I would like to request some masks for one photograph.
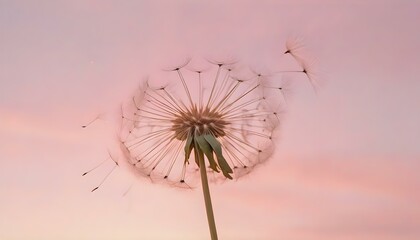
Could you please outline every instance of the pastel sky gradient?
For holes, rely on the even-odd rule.
[[[308,52],[316,58],[316,67],[323,84],[317,96],[300,80],[294,84],[290,107],[283,120],[275,154],[267,163],[237,182],[211,186],[219,239],[306,240],[420,240],[420,79],[420,33],[417,29],[420,3],[416,1],[332,1],[327,0],[241,1],[113,1],[109,0],[39,1],[0,0],[0,239],[10,240],[43,239],[129,240],[136,239],[209,239],[209,234],[201,190],[188,191],[159,186],[142,179],[133,179],[126,171],[115,171],[98,192],[89,193],[112,165],[107,165],[82,179],[82,173],[106,158],[109,134],[103,121],[85,130],[79,127],[101,112],[108,112],[131,95],[141,79],[157,69],[189,57],[233,56],[255,64],[274,66],[280,62],[286,39],[291,36],[301,36]],[[123,196],[131,184],[131,190]]]

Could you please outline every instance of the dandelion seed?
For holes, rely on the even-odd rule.
[[[287,38],[286,45],[286,52],[285,50],[284,54],[290,54],[295,57],[296,57],[296,53],[304,48],[303,40],[302,37],[292,37],[288,39]]]
[[[317,76],[321,73],[318,73],[313,69],[316,61],[315,59],[307,59],[303,60],[300,60],[300,64],[301,64],[303,70],[302,71],[306,76],[308,79],[315,93],[317,93],[319,88],[319,76]]]
[[[92,124],[99,119],[100,119],[101,115],[97,115],[94,119],[91,120],[87,123],[81,126],[82,128],[86,128],[90,126]]]
[[[93,192],[97,190],[106,180],[119,165],[118,161],[114,159],[114,158],[108,150],[108,153],[109,157],[101,162],[97,165],[91,169],[83,173],[82,176],[86,176],[86,175],[102,166],[104,163],[110,160],[112,160],[114,164],[110,171],[103,177],[100,183],[90,191]]]

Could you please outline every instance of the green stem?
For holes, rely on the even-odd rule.
[[[210,194],[207,176],[206,168],[204,160],[204,155],[202,151],[198,149],[198,154],[197,152],[199,162],[200,172],[203,191],[207,215],[208,222],[210,231],[211,237],[212,240],[218,240],[216,228],[213,211]]]

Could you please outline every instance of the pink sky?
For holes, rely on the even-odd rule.
[[[100,112],[110,111],[118,104],[130,97],[140,80],[157,69],[188,57],[231,56],[258,65],[275,65],[281,58],[285,40],[290,36],[302,36],[308,52],[315,57],[323,84],[318,96],[306,88],[304,83],[296,83],[290,108],[284,117],[275,154],[267,163],[237,182],[211,186],[216,222],[220,239],[305,240],[377,239],[408,240],[420,239],[420,150],[418,143],[420,132],[420,80],[420,33],[416,31],[420,4],[412,1],[279,1],[210,1],[199,3],[191,1],[0,1],[0,239],[99,239],[209,239],[209,234],[201,190],[190,191],[173,189],[133,178],[123,170],[115,171],[98,192],[89,192],[102,178],[112,163],[83,178],[82,173],[107,157],[108,136],[101,121],[88,130],[79,127]],[[122,196],[132,183],[132,188],[127,195]]]

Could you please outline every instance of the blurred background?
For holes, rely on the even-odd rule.
[[[186,58],[231,57],[258,65],[280,68],[287,39],[298,38],[304,45],[304,53],[311,59],[313,70],[320,87],[316,95],[304,78],[293,78],[289,106],[283,117],[275,153],[268,162],[237,182],[211,186],[216,222],[220,239],[305,240],[351,239],[412,240],[420,238],[420,150],[418,143],[420,132],[420,68],[420,33],[416,31],[420,3],[413,1],[332,1],[327,0],[241,1],[114,1],[106,0],[40,1],[0,0],[0,239],[90,239],[106,240],[117,239],[210,239],[201,189],[183,190],[152,184],[144,179],[137,179],[121,169],[115,170],[97,191],[90,193],[114,165],[110,160],[84,178],[81,174],[106,159],[115,134],[108,114],[85,130],[80,127],[102,113],[109,113],[122,102],[130,98],[142,79],[158,70]]]

